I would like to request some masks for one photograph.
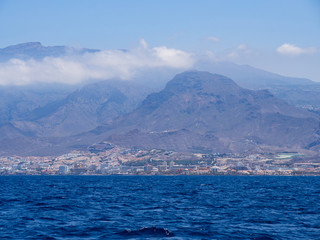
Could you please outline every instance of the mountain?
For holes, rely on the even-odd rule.
[[[36,84],[38,85],[20,86],[0,86],[0,126],[7,123],[11,121],[23,120],[33,111],[38,108],[43,107],[51,102],[58,101],[64,98],[74,90],[74,86],[59,84],[50,84],[42,85]]]
[[[34,110],[22,121],[12,121],[2,126],[0,130],[3,134],[0,140],[0,154],[5,155],[15,154],[28,155],[53,155],[65,153],[75,149],[86,150],[90,145],[103,141],[108,141],[121,146],[142,148],[146,149],[159,148],[178,151],[205,152],[235,152],[296,151],[306,149],[318,149],[320,145],[319,127],[320,123],[319,115],[300,108],[295,107],[275,97],[268,90],[251,90],[242,88],[229,78],[221,75],[198,71],[189,71],[177,75],[159,92],[149,94],[140,105],[142,95],[138,87],[134,83],[130,88],[127,82],[100,82],[87,85],[71,93],[67,97]]]
[[[95,52],[100,50],[81,48],[77,49],[69,47],[63,46],[44,46],[39,42],[28,42],[10,46],[4,48],[0,48],[0,62],[4,62],[9,60],[15,58],[26,60],[31,58],[39,60],[45,57],[56,57],[63,56],[70,53],[75,53],[82,54],[86,52]]]
[[[179,74],[170,81],[162,91],[149,95],[136,110],[117,119],[111,124],[102,126],[93,131],[78,138],[79,143],[85,139],[91,141],[107,140],[119,145],[130,147],[174,149],[180,151],[190,151],[233,152],[305,149],[315,145],[320,138],[319,126],[320,122],[319,116],[308,111],[294,107],[275,97],[268,90],[261,90],[255,91],[242,88],[229,78],[219,75],[206,72],[191,71]]]
[[[275,96],[288,102],[293,105],[301,107],[308,107],[312,106],[316,108],[320,108],[320,83],[304,78],[288,77],[273,73],[247,65],[240,65],[229,62],[214,62],[204,59],[197,62],[196,67],[197,69],[211,72],[215,72],[233,79],[236,83],[242,87],[254,90],[267,89]]]
[[[201,60],[196,65],[197,69],[214,72],[224,75],[232,79],[239,85],[242,87],[256,90],[261,89],[269,89],[276,88],[282,86],[295,85],[293,86],[302,85],[313,85],[317,83],[305,78],[288,77],[277,74],[260,69],[247,65],[239,65],[234,63],[228,62],[216,62]]]
[[[320,109],[320,83],[312,81],[308,79],[283,76],[246,65],[239,65],[234,63],[214,61],[206,56],[198,56],[194,66],[194,68],[199,70],[213,72],[229,77],[242,87],[254,90],[267,89],[276,96],[296,106]],[[30,42],[10,46],[0,49],[0,62],[6,62],[13,58],[25,60],[33,59],[40,60],[46,57],[62,57],[68,55],[79,55],[89,53],[99,52],[99,49],[76,48],[65,46],[44,46],[39,42]],[[132,82],[136,82],[145,86],[160,90],[164,87],[167,81],[177,74],[180,70],[164,67],[159,68],[140,70],[133,77]],[[125,52],[128,50],[120,50]]]
[[[216,73],[221,75],[213,75],[203,72],[191,71],[175,76],[178,70],[161,67],[138,71],[130,81],[111,80],[98,82],[85,82],[80,85],[52,84],[40,83],[24,86],[0,86],[0,154],[43,154],[64,152],[77,148],[85,149],[91,144],[101,140],[109,140],[122,145],[151,148],[156,147],[186,151],[200,150],[207,151],[234,151],[274,149],[277,144],[281,148],[318,148],[318,121],[320,105],[320,84],[307,79],[287,77],[272,73],[246,65],[240,65],[227,62],[215,62],[199,57],[194,66],[198,69]],[[46,57],[61,57],[71,54],[81,54],[100,51],[100,50],[62,46],[43,46],[39,41],[15,45],[0,49],[0,62],[6,62],[13,58],[41,60]],[[292,105],[311,109],[314,113],[288,105],[282,99]],[[160,91],[150,95],[144,100],[151,88]]]
[[[15,97],[16,101],[14,105],[3,104],[6,108],[10,113],[0,126],[0,155],[55,155],[64,153],[70,150],[66,148],[64,142],[70,138],[70,136],[92,130],[98,126],[109,122],[113,119],[136,108],[151,90],[137,84],[118,80],[109,80],[89,84],[67,93],[67,92],[60,91],[61,96],[54,96],[55,88],[52,89],[53,95],[49,94],[49,89],[42,90],[43,96],[38,94],[35,88],[21,89],[18,87],[10,87],[11,91],[4,91],[9,95],[18,89],[20,90]],[[30,98],[28,103],[25,94],[29,96],[30,92],[34,93]],[[24,106],[29,106],[29,110],[22,111]],[[52,101],[47,100],[50,96]],[[16,112],[15,116],[11,115]]]
[[[34,109],[23,119],[19,121],[11,121],[10,123],[16,128],[24,132],[31,132],[38,137],[65,137],[91,130],[100,125],[106,123],[119,116],[133,110],[145,97],[149,91],[145,88],[137,84],[118,80],[108,80],[89,84],[69,94],[64,98],[49,103],[43,106]]]

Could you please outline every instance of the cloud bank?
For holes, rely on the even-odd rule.
[[[164,46],[149,48],[147,43],[142,39],[139,47],[128,51],[120,50],[106,50],[92,53],[88,52],[84,54],[71,55],[67,55],[63,57],[46,57],[41,60],[28,59],[30,60],[13,59],[4,63],[0,63],[0,85],[25,85],[38,82],[75,84],[90,80],[104,80],[114,78],[118,78],[126,80],[130,79],[136,74],[141,71],[161,67],[165,67],[184,70],[192,67],[194,63],[192,54],[178,49],[168,48]]]
[[[296,46],[292,44],[285,43],[277,48],[276,50],[279,54],[289,56],[297,56],[305,54],[310,55],[315,54],[317,51],[318,50],[314,47],[303,48]]]

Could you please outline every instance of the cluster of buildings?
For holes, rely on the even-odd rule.
[[[109,175],[117,174],[130,175],[202,175],[320,175],[320,158],[307,156],[296,153],[285,153],[273,154],[269,153],[261,154],[224,154],[218,153],[212,154],[190,153],[184,153],[157,149],[147,150],[122,148],[111,144],[107,142],[102,142],[91,147],[85,152],[76,151],[56,157],[55,156],[37,157],[39,156],[27,157],[12,156],[10,157],[0,157],[0,175]]]

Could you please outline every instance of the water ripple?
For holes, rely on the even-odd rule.
[[[267,239],[320,239],[319,231],[320,227],[320,177],[253,177],[221,176],[162,176],[19,176],[0,176],[0,239],[136,239]]]

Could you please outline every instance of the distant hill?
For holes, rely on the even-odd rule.
[[[136,108],[143,99],[149,93],[147,89],[134,83],[130,83],[119,80],[110,80],[89,84],[71,93],[64,98],[49,103],[43,106],[33,109],[24,119],[17,121],[11,121],[11,124],[22,131],[29,131],[38,137],[65,137],[81,133],[93,129],[101,124],[110,122],[111,120]]]
[[[28,42],[10,46],[4,48],[0,48],[0,62],[4,62],[9,60],[12,58],[16,58],[25,60],[30,58],[37,59],[41,59],[45,57],[56,57],[63,56],[69,53],[76,53],[81,54],[87,52],[95,52],[100,50],[81,48],[77,49],[69,47],[63,46],[44,46],[39,42]]]
[[[195,65],[197,69],[221,74],[233,79],[236,83],[242,87],[254,90],[267,89],[277,97],[286,101],[291,104],[299,107],[309,105],[320,108],[320,83],[304,78],[288,77],[273,73],[247,65],[240,65],[229,62],[210,62],[202,60]]]
[[[309,85],[320,84],[305,78],[288,77],[277,74],[260,69],[247,65],[239,65],[234,63],[228,62],[210,62],[200,61],[196,65],[197,69],[205,69],[205,71],[215,72],[229,77],[242,87],[252,89],[265,89],[281,87],[286,86]]]
[[[29,115],[33,111],[38,108],[44,107],[45,105],[62,99],[68,96],[77,87],[73,86],[60,84],[36,84],[38,85],[18,86],[0,86],[0,126],[7,123],[11,121],[25,120]]]

